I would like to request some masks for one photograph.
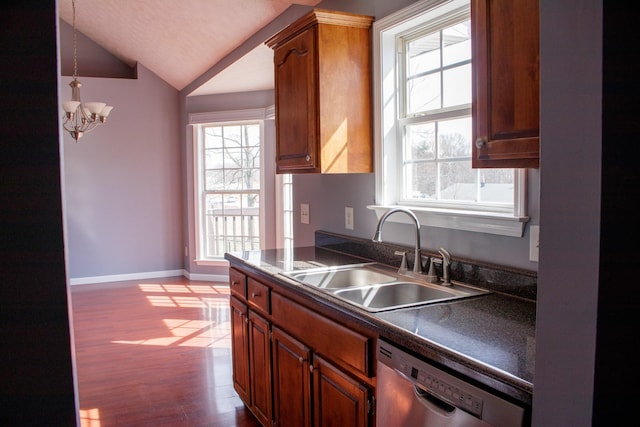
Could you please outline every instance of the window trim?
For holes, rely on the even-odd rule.
[[[373,72],[374,130],[375,204],[366,207],[376,213],[378,220],[386,212],[395,206],[403,206],[411,209],[416,215],[422,225],[514,237],[523,237],[525,225],[530,220],[526,213],[526,169],[516,169],[515,176],[514,212],[506,214],[494,212],[411,206],[397,202],[390,192],[395,192],[398,187],[395,174],[382,173],[396,163],[395,150],[383,150],[383,145],[395,145],[397,141],[396,119],[398,106],[397,102],[397,76],[395,70],[395,35],[404,32],[413,26],[416,18],[427,18],[438,7],[438,14],[442,14],[442,7],[451,12],[463,4],[456,0],[423,0],[373,22]],[[407,218],[401,215],[391,215],[387,221],[408,223]],[[383,94],[393,93],[393,97],[385,97],[383,104]],[[382,75],[387,76],[383,82]]]
[[[202,249],[200,231],[202,225],[201,210],[201,190],[200,175],[201,161],[200,152],[202,147],[201,126],[209,124],[219,126],[233,125],[260,122],[261,150],[265,139],[264,128],[264,121],[273,117],[271,108],[259,108],[257,109],[235,110],[215,112],[195,113],[189,114],[189,123],[192,129],[193,152],[192,150],[193,172],[192,177],[193,181],[194,197],[193,202],[194,246],[195,252],[194,263],[199,266],[223,266],[228,265],[228,261],[221,257],[207,258],[202,256]],[[261,184],[259,213],[260,217],[260,245],[263,250],[265,246],[265,226],[264,185]],[[261,152],[260,160],[260,168],[261,182],[265,183],[264,157]]]

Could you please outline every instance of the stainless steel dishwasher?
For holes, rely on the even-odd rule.
[[[377,427],[444,427],[448,426],[465,427],[485,426],[502,427],[523,427],[526,413],[523,408],[449,374],[427,362],[411,355],[394,345],[380,339],[378,343],[376,423]]]

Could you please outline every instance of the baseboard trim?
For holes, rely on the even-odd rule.
[[[187,272],[183,269],[178,269],[174,270],[171,270],[148,272],[125,274],[99,276],[76,278],[70,279],[70,285],[96,284],[99,283],[124,281],[135,280],[149,279],[165,277],[182,276],[188,277]]]
[[[185,277],[191,280],[205,281],[220,282],[229,282],[229,277],[227,273],[227,275],[201,274],[185,272]]]

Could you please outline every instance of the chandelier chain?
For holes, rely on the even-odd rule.
[[[74,66],[74,70],[73,77],[76,78],[78,77],[77,64],[77,45],[76,22],[76,11],[75,0],[72,0],[72,14],[73,36],[73,46]]]

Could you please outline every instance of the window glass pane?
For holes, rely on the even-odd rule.
[[[260,130],[258,126],[244,126],[245,138],[244,145],[248,147],[260,147]]]
[[[453,158],[470,157],[472,149],[471,142],[472,124],[470,116],[462,119],[445,120],[438,122],[438,158]]]
[[[222,156],[222,151],[218,149],[206,149],[204,157],[204,165],[205,169],[221,168],[222,164],[223,157]]]
[[[448,27],[443,30],[443,42],[444,46],[443,53],[443,65],[446,66],[461,62],[471,60],[470,20],[467,21]]]
[[[417,113],[441,108],[440,77],[440,73],[434,73],[407,80],[406,86],[407,106],[407,114],[411,115]]]
[[[479,171],[480,179],[479,192],[480,200],[484,202],[504,203],[508,203],[512,204],[514,201],[514,171],[511,169],[484,169]]]
[[[422,74],[426,72],[440,68],[440,33],[434,33],[416,39],[407,43],[407,62],[408,70],[407,75],[411,77]]]
[[[204,137],[204,149],[213,148],[222,148],[223,146],[222,129],[219,127],[209,127],[205,128]]]
[[[243,155],[243,150],[239,148],[226,148],[224,151],[224,169],[234,168],[238,168],[242,167]]]
[[[241,146],[241,126],[225,126],[223,130],[224,140],[224,144],[226,148],[233,148]]]
[[[209,191],[222,190],[225,188],[224,172],[221,170],[207,170],[205,173],[205,191]]]
[[[418,160],[420,159],[431,160],[435,159],[435,140],[436,130],[434,121],[433,122],[416,125],[411,125],[406,127],[406,145],[405,160]]]
[[[418,162],[405,165],[404,169],[405,173],[404,180],[404,199],[416,199],[427,200],[436,198],[436,185],[437,167],[435,162]]]
[[[213,215],[221,213],[222,205],[222,195],[218,194],[205,194],[205,209],[206,215]]]
[[[444,162],[440,163],[440,169],[439,173],[440,181],[440,200],[465,201],[477,201],[476,176],[477,174],[472,170],[470,161],[463,162]]]
[[[462,66],[446,70],[443,73],[443,108],[471,103],[471,85],[472,81],[471,68],[471,64],[467,64]]]

